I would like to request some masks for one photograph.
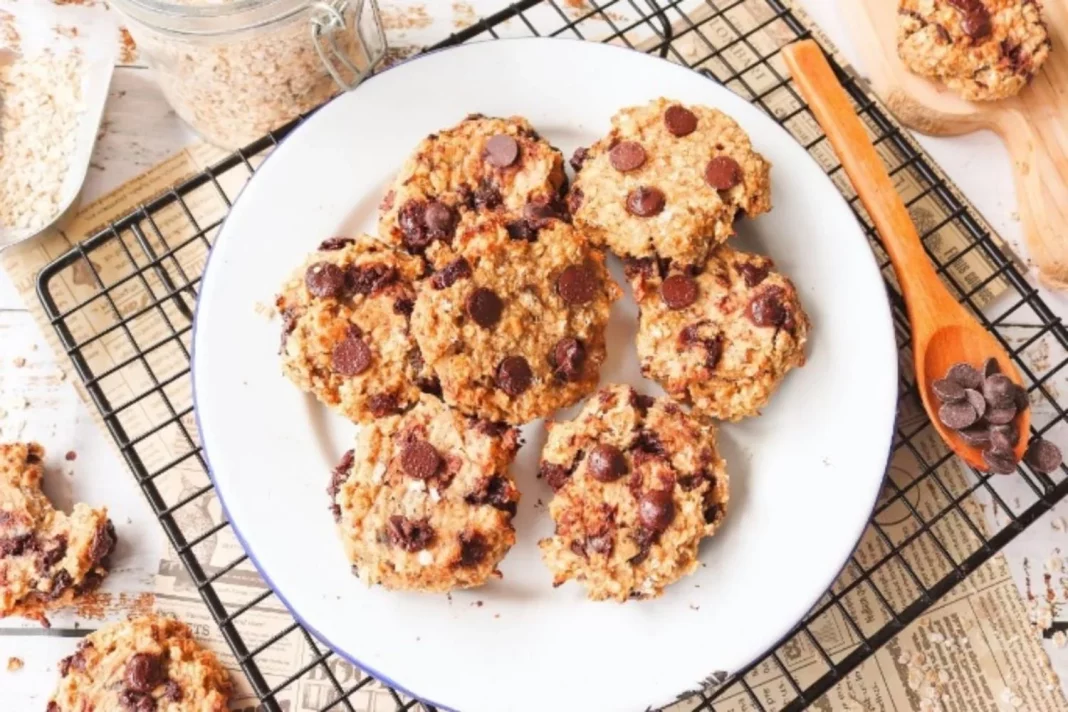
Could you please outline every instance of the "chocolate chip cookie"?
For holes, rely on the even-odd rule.
[[[467,239],[480,247],[444,266],[421,284],[412,320],[412,331],[428,366],[439,379],[445,401],[463,412],[491,420],[521,424],[572,404],[595,389],[605,354],[605,330],[611,305],[622,293],[605,268],[603,254],[589,247],[583,236],[561,220],[546,217],[532,233],[518,237],[498,221],[483,221]]]
[[[556,492],[548,508],[556,526],[555,534],[539,543],[545,563],[553,573],[554,587],[574,578],[585,587],[589,598],[595,600],[657,597],[666,586],[695,570],[700,540],[715,533],[724,518],[729,497],[729,480],[724,463],[717,451],[714,427],[689,415],[669,399],[644,397],[625,384],[605,387],[590,398],[580,414],[570,422],[551,422],[540,465],[540,475]]]
[[[770,259],[719,246],[697,270],[678,271],[654,260],[632,260],[625,266],[640,310],[637,348],[643,374],[656,381],[672,395],[689,404],[701,414],[732,421],[759,414],[790,369],[804,364],[809,320],[801,306],[794,286],[785,276],[773,271]]]
[[[60,682],[47,707],[46,712],[83,712],[87,710],[137,712],[223,712],[227,709],[232,687],[228,674],[214,654],[200,646],[187,625],[169,617],[149,615],[109,625],[90,634],[80,642],[75,653],[59,662]]]
[[[733,221],[741,210],[752,217],[770,210],[769,162],[753,150],[749,138],[732,118],[715,109],[701,106],[687,106],[662,98],[645,105],[622,109],[612,119],[611,132],[588,149],[580,149],[571,161],[578,173],[567,200],[577,225],[589,231],[591,239],[622,257],[660,257],[685,265],[702,263],[710,249],[734,234]]]
[[[283,288],[275,303],[283,319],[281,355],[284,374],[299,387],[358,423],[399,412],[418,401],[421,389],[434,391],[437,386],[426,370],[414,341],[410,337],[408,323],[415,299],[414,282],[423,275],[422,261],[390,248],[367,235],[356,238],[332,238],[324,242]]]
[[[79,595],[96,587],[107,572],[105,562],[116,541],[114,528],[105,508],[94,509],[85,504],[75,504],[70,515],[56,509],[41,490],[44,450],[38,443],[0,445],[0,617],[18,615],[37,620],[47,626],[46,611],[71,604]]]
[[[974,101],[996,100],[1016,95],[1031,79],[1050,54],[1052,44],[1040,11],[1039,3],[1032,0],[899,0],[898,29],[898,50],[900,58],[910,71],[942,82],[966,99]]]
[[[481,585],[498,574],[497,566],[516,539],[511,521],[520,495],[507,471],[519,447],[518,430],[505,425],[470,418],[446,407],[437,397],[425,396],[406,415],[387,417],[361,429],[354,450],[347,453],[334,472],[329,490],[331,506],[347,554],[357,575],[367,582],[393,589],[438,592]]]
[[[561,198],[566,189],[566,177],[561,153],[540,137],[523,117],[495,118],[472,114],[454,127],[429,136],[419,144],[400,170],[380,207],[379,233],[384,240],[413,254],[425,255],[429,261],[439,267],[449,259],[449,249],[459,225],[490,213],[521,231],[525,223],[545,212],[564,213]]]

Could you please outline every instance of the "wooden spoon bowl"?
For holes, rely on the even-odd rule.
[[[914,368],[922,402],[937,432],[955,453],[977,469],[989,470],[980,449],[968,445],[957,432],[943,424],[939,416],[940,402],[931,387],[934,382],[943,378],[952,365],[967,363],[981,370],[987,359],[995,357],[1003,374],[1017,384],[1023,384],[1018,370],[998,339],[984,328],[949,292],[931,265],[906,208],[843,88],[835,77],[819,46],[813,40],[802,40],[783,49],[783,54],[794,80],[834,149],[881,237],[895,270],[906,304],[911,324]],[[1019,412],[1014,421],[1020,436],[1013,453],[1017,462],[1023,458],[1030,429],[1030,410]]]

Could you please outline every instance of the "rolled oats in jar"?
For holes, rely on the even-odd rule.
[[[369,73],[385,53],[385,40],[375,0],[111,0],[129,19],[131,32],[170,104],[181,118],[211,143],[231,149],[240,147],[320,105],[340,91],[353,86]]]

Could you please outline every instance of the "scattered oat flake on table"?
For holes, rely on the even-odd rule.
[[[21,658],[15,657],[9,657],[7,664],[7,670],[10,672],[14,672],[19,670],[24,667],[24,662]]]
[[[1052,639],[1054,645],[1058,648],[1064,648],[1067,643],[1068,645],[1068,635],[1066,635],[1064,631],[1058,631],[1053,634]]]
[[[26,364],[26,359],[23,357],[17,357],[12,360],[13,365],[17,368],[23,368]]]
[[[128,65],[135,63],[139,57],[137,45],[129,31],[124,25],[119,27],[120,36],[119,40],[120,48],[119,63]]]

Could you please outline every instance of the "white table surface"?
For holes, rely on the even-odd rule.
[[[151,572],[158,560],[163,537],[134,481],[70,384],[59,375],[71,370],[68,362],[51,355],[39,330],[6,275],[0,271],[0,441],[34,438],[46,445],[54,472],[63,472],[62,482],[53,477],[45,489],[62,505],[78,495],[79,479],[109,473],[109,506],[120,532],[119,565],[105,588],[116,599],[131,598],[151,589]],[[92,200],[159,162],[195,138],[170,109],[143,66],[123,66],[115,70],[103,132],[95,150],[83,199]],[[1008,155],[999,140],[989,132],[943,139],[918,136],[919,140],[1001,236],[1025,259]],[[65,637],[46,635],[38,626],[14,621],[0,622],[0,708],[15,711],[42,709],[56,681],[56,661],[72,652],[80,630],[96,628],[101,620],[79,620],[71,615],[53,616],[54,628],[71,632]],[[797,0],[863,75],[864,66],[851,44],[849,33],[832,0]],[[1068,316],[1068,299],[1039,289],[1058,316]],[[17,672],[7,672],[5,662],[13,655],[23,660],[26,666]],[[429,13],[452,13],[448,2],[427,3]],[[69,450],[78,454],[72,463],[63,457]],[[127,546],[136,537],[137,547]]]

